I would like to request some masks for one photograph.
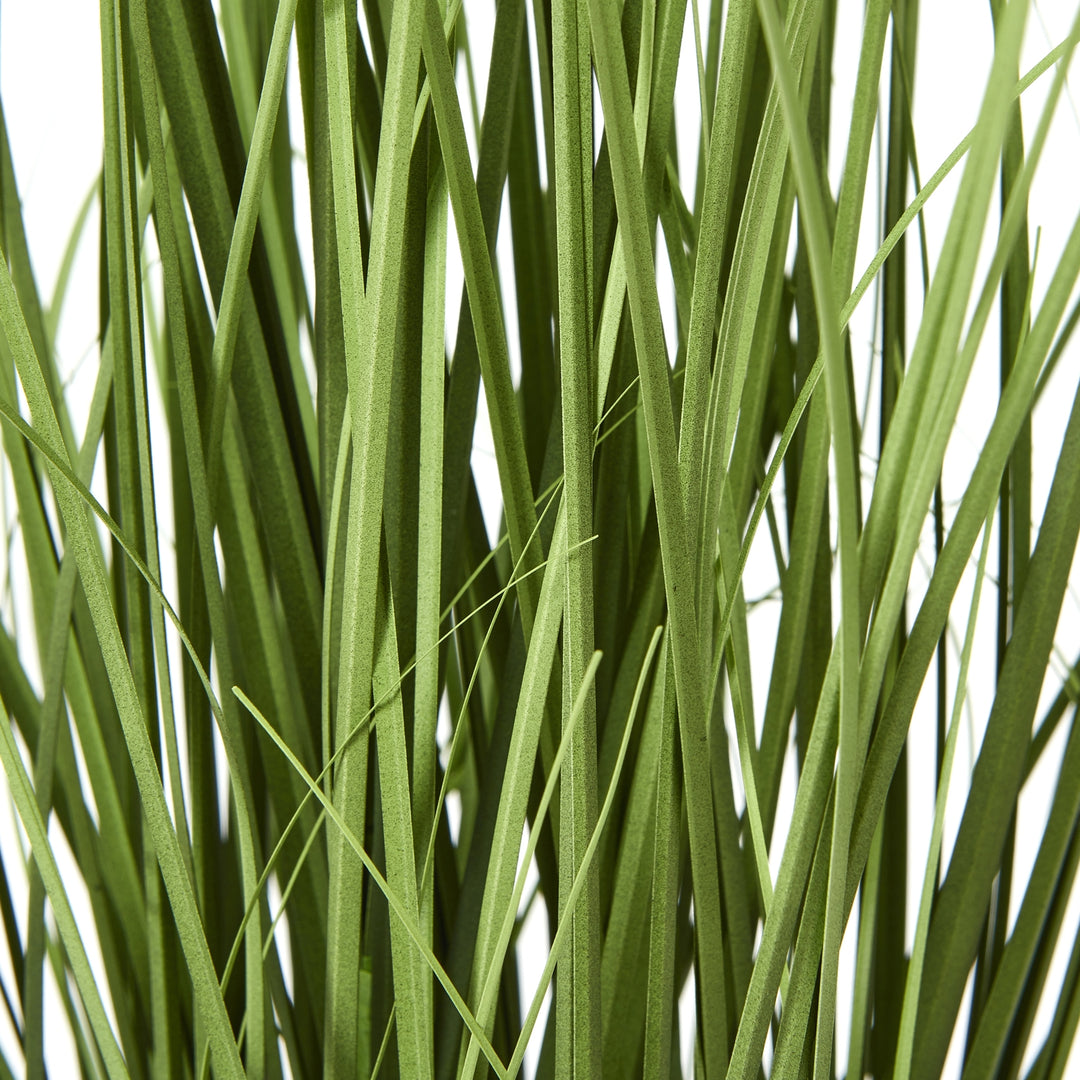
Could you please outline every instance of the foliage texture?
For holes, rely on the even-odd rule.
[[[1080,1016],[1080,946],[1068,908],[1080,855],[1080,689],[1074,566],[1080,529],[1080,368],[1074,348],[1080,216],[1044,264],[1028,206],[1080,29],[1021,71],[1028,3],[991,0],[992,56],[971,131],[924,179],[913,112],[919,41],[941,12],[916,0],[711,0],[499,0],[483,24],[462,0],[100,0],[103,169],[76,222],[54,294],[38,292],[3,115],[0,121],[0,408],[10,544],[26,567],[0,625],[0,749],[29,888],[0,864],[0,909],[11,974],[0,979],[10,1038],[0,1075],[44,1080],[53,1024],[66,1026],[76,1049],[65,1075],[140,1080],[318,1078],[630,1077],[927,1078],[1063,1078]],[[55,348],[71,264],[96,218],[100,301],[93,397],[74,401]],[[988,402],[970,468],[949,471],[966,399]],[[1018,832],[1020,797],[1037,775],[1049,808],[1034,832]],[[940,236],[928,243],[925,218],[948,177]],[[1037,425],[1067,395],[1049,451]],[[696,116],[675,115],[685,83],[696,87]],[[837,100],[836,71],[853,85],[851,102]],[[925,719],[935,751],[915,750]]]

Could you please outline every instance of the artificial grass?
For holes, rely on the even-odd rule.
[[[13,976],[0,982],[14,1042],[0,1075],[46,1076],[47,958],[83,1077],[516,1077],[529,1049],[539,1077],[938,1077],[949,1060],[965,1078],[1064,1077],[1080,1014],[1080,953],[1069,946],[1080,815],[1073,567],[1080,528],[1080,409],[1074,348],[1080,217],[1048,266],[1028,206],[1080,25],[1028,72],[1019,70],[1028,4],[992,0],[993,58],[973,129],[923,183],[919,157],[917,41],[941,13],[908,0],[867,0],[855,55],[835,49],[846,7],[820,0],[733,0],[687,11],[685,0],[500,0],[488,24],[460,0],[101,1],[104,166],[76,221],[53,302],[40,299],[4,127],[1,152],[0,399],[5,464],[32,623],[7,621],[0,638],[1,759],[26,842],[27,897],[1,872],[0,907]],[[67,276],[96,200],[100,291],[96,391],[79,435],[56,346]],[[998,373],[988,431],[959,483],[950,472],[964,401],[991,351]],[[1019,801],[1035,767],[1050,760],[1056,784],[1036,834],[1017,832]],[[1051,456],[1034,453],[1048,385],[1078,395]],[[498,492],[479,482],[473,441],[481,399],[489,421]],[[958,750],[977,682],[989,703],[967,777]],[[91,898],[79,913],[49,839],[60,828]],[[924,214],[947,177],[958,183],[931,260]],[[696,80],[701,123],[676,113],[679,70]],[[492,44],[483,108],[476,95],[473,46],[482,31]],[[908,733],[929,708],[938,752],[921,760]],[[1046,97],[1033,122],[1021,123],[1023,95],[1038,82]],[[908,827],[917,801],[932,821],[925,850]],[[873,300],[869,351],[848,325]],[[850,111],[835,99],[834,72],[854,74]],[[1023,843],[1038,848],[1029,877],[1014,872]],[[521,982],[535,949],[545,958],[537,986]],[[696,174],[679,169],[687,140],[698,147]],[[983,626],[996,637],[989,664],[975,644]],[[283,92],[294,47],[300,98]],[[161,396],[166,430],[151,431],[152,396]],[[162,545],[175,535],[175,574],[163,572]],[[1034,496],[1037,470],[1051,478],[1044,508]],[[546,915],[547,942],[523,927]]]

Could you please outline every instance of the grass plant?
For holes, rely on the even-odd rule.
[[[1020,58],[1036,15],[1023,0],[991,0],[982,15],[993,51],[969,130],[942,161],[928,160],[913,104],[921,83],[918,43],[947,8],[908,0],[710,0],[499,0],[487,21],[457,0],[100,0],[103,166],[76,219],[54,294],[40,292],[4,119],[0,113],[0,409],[9,572],[0,629],[0,758],[19,832],[0,865],[2,1077],[158,1080],[538,1077],[1063,1080],[1080,1019],[1080,960],[1074,885],[1080,854],[1080,577],[1080,363],[1075,345],[1080,216],[1066,219],[1046,256],[1031,203],[1080,37],[1080,16],[1028,71]],[[73,260],[90,247],[100,266],[93,394],[76,401],[57,347]],[[959,468],[973,394],[984,426]],[[479,433],[488,430],[494,465],[485,481]],[[56,1064],[61,1028],[74,1057]]]

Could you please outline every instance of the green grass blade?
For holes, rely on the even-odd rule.
[[[587,14],[583,5],[560,2],[553,7],[556,232],[558,272],[558,317],[564,472],[564,493],[568,554],[566,568],[563,637],[563,727],[567,725],[594,641],[593,550],[578,545],[593,534],[591,384],[593,380],[591,250],[586,241],[592,227],[592,91]],[[559,968],[556,996],[556,1068],[563,1076],[594,1076],[600,1065],[600,1002],[593,990],[598,980],[600,964],[600,924],[598,906],[598,877],[594,872],[574,913],[568,957]],[[561,789],[559,872],[560,921],[567,918],[566,897],[571,892],[596,816],[596,724],[594,695],[586,693],[584,715],[573,740]]]
[[[243,1072],[202,929],[192,889],[177,839],[171,824],[135,684],[125,654],[112,605],[101,553],[79,494],[65,484],[58,484],[56,491],[99,638],[147,818],[195,990],[195,995],[213,1046],[216,1067],[226,1076],[240,1077]],[[14,355],[35,423],[44,427],[48,444],[61,462],[66,455],[44,381],[7,269],[0,276],[0,324]]]
[[[109,1024],[82,942],[66,892],[48,842],[46,826],[38,808],[33,787],[23,765],[9,726],[0,723],[0,755],[20,817],[27,832],[37,865],[49,897],[59,930],[70,960],[83,1004],[87,1011],[99,1050],[103,1057],[110,1080],[128,1077],[127,1069]]]
[[[347,375],[350,394],[354,445],[345,558],[348,569],[342,605],[342,636],[335,741],[343,744],[369,699],[376,618],[375,605],[390,387],[392,348],[397,319],[396,298],[404,233],[402,219],[410,145],[409,134],[421,33],[419,3],[410,3],[393,23],[372,223],[371,252],[365,289],[357,216],[345,12],[344,4],[330,2],[325,7],[325,41],[334,198]],[[327,1078],[351,1076],[356,1067],[360,922],[355,905],[361,894],[362,870],[341,833],[334,832],[331,841],[326,1020],[324,1038]],[[360,739],[343,757],[334,776],[334,799],[344,821],[361,836],[364,831],[367,784],[367,740]]]
[[[1021,604],[971,786],[952,859],[931,923],[927,947],[927,977],[921,988],[913,1068],[921,1072],[943,1058],[962,989],[961,960],[973,958],[975,923],[961,915],[988,903],[992,874],[988,861],[1000,851],[1013,801],[1004,794],[1018,789],[1024,747],[1016,748],[1017,737],[1027,740],[1080,528],[1080,472],[1074,460],[1080,451],[1080,398],[1076,399],[1032,560],[1024,600]]]
[[[701,672],[685,514],[668,385],[666,356],[650,247],[623,50],[611,11],[599,3],[590,5],[595,63],[612,154],[613,177],[626,249],[627,286],[636,341],[666,588],[669,606],[689,811],[692,859],[695,868],[702,1011],[705,1018],[706,1059],[709,1070],[718,1072],[726,1055],[726,997],[723,984],[717,848],[706,763],[697,751],[705,740],[703,681]]]
[[[506,1072],[482,1030],[439,962],[424,941],[421,929],[410,916],[403,903],[391,889],[355,835],[348,828],[341,815],[316,782],[304,769],[271,725],[239,688],[233,688],[236,695],[304,781],[312,794],[322,805],[331,822],[345,835],[352,851],[356,854],[406,930],[414,946],[422,956],[450,997],[455,1007],[479,1043],[485,1057],[500,1078],[505,1077]]]
[[[944,828],[944,817],[961,713],[967,690],[967,680],[977,616],[989,545],[989,527],[986,527],[980,552],[973,595],[965,635],[954,701],[940,773],[931,840],[917,918],[915,938],[906,978],[894,1076],[906,1080],[910,1077],[918,993],[921,983],[932,904],[937,890],[939,861]]]

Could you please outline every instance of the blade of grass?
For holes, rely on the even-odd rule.
[[[445,169],[461,252],[478,355],[488,405],[512,554],[516,562],[526,552],[526,570],[542,557],[542,551],[523,547],[535,524],[527,459],[511,378],[505,332],[477,188],[473,177],[454,80],[442,32],[442,22],[435,0],[426,0],[423,46]],[[530,640],[541,583],[529,578],[520,601],[526,640]]]
[[[622,744],[613,777],[598,815],[596,824],[582,858],[580,867],[567,902],[567,908],[573,910],[588,879],[588,871],[610,812],[644,686],[661,634],[659,626],[653,636],[638,682],[630,712],[626,722]],[[563,949],[571,935],[572,920],[563,919],[552,942],[551,948],[507,1071],[509,1077],[514,1079],[520,1069],[525,1048],[528,1044],[540,1007]]]
[[[376,615],[374,601],[377,580],[393,341],[397,322],[396,292],[401,270],[404,201],[409,158],[413,86],[420,56],[420,4],[410,2],[393,22],[385,93],[366,292],[360,248],[353,157],[345,4],[328,0],[325,9],[325,41],[332,169],[346,363],[352,415],[353,457],[345,556],[347,572],[343,599],[336,742],[343,742],[369,700]],[[326,1015],[324,1039],[327,1078],[352,1076],[356,1065],[360,923],[357,910],[363,879],[361,864],[352,857],[343,833],[333,832],[331,842]],[[364,835],[367,791],[367,743],[361,738],[343,757],[334,775],[334,804],[351,830]]]
[[[56,491],[102,650],[157,855],[192,978],[194,994],[214,1048],[215,1063],[225,1076],[241,1077],[243,1072],[197,911],[197,907],[178,842],[169,817],[160,778],[156,768],[138,695],[113,611],[105,569],[96,536],[92,531],[82,500],[72,487],[57,483]],[[45,429],[47,444],[60,462],[67,458],[58,425],[7,268],[0,275],[0,324],[16,361],[34,422]],[[51,464],[56,480],[64,476]]]
[[[392,910],[406,930],[413,944],[444,988],[470,1030],[477,1039],[487,1060],[501,1080],[506,1076],[506,1072],[482,1030],[439,962],[424,941],[421,929],[414,921],[397,895],[390,887],[332,802],[295,757],[271,725],[238,686],[233,692],[302,778],[312,794],[321,804],[332,823],[345,835],[351,849],[361,861],[379,890],[386,898]]]
[[[673,1001],[677,992],[675,981],[676,911],[678,891],[681,803],[680,779],[677,767],[675,702],[673,664],[669,649],[664,648],[664,667],[657,672],[653,690],[662,709],[662,728],[655,807],[656,823],[653,862],[644,1040],[644,1074],[663,1080],[669,1075],[673,1047],[672,1019]]]
[[[792,163],[796,178],[802,221],[806,236],[824,358],[828,408],[837,486],[841,613],[837,638],[840,642],[838,756],[832,840],[814,1072],[815,1080],[831,1072],[838,955],[845,922],[844,889],[846,884],[848,844],[860,766],[858,716],[860,633],[857,541],[859,529],[854,446],[848,405],[849,389],[840,341],[826,217],[809,138],[802,116],[792,70],[782,41],[778,16],[770,0],[759,0],[758,8],[789,130]]]
[[[409,917],[418,923],[420,911],[417,893],[417,861],[410,801],[409,764],[406,749],[405,719],[402,704],[393,600],[388,578],[384,570],[380,576],[376,615],[377,634],[372,686],[375,699],[382,702],[372,720],[376,727],[388,886],[394,890]],[[424,1005],[429,1001],[422,958],[412,949],[407,933],[395,919],[390,925],[400,1067],[404,1074],[421,1080],[432,1075],[433,1015]]]
[[[32,784],[23,764],[8,723],[0,725],[0,756],[20,818],[27,831],[35,861],[48,894],[59,932],[66,948],[76,982],[110,1080],[128,1077],[128,1072],[108,1020],[61,877],[48,841],[46,826],[38,808]]]
[[[921,987],[913,1066],[920,1073],[944,1058],[966,973],[960,971],[961,964],[974,958],[971,931],[979,928],[967,915],[986,907],[992,876],[987,862],[1000,853],[1013,801],[1005,794],[1017,790],[1023,763],[1023,747],[1015,748],[1018,737],[1027,740],[1080,528],[1080,456],[1080,397],[1076,398],[1030,568],[1026,589],[1006,658],[946,879],[935,907],[928,938],[926,978]]]
[[[590,401],[593,363],[591,247],[585,242],[592,229],[592,86],[587,13],[583,5],[557,0],[552,11],[555,189],[558,283],[558,354],[560,361],[565,506],[567,541],[569,547],[592,535],[592,409]],[[600,973],[599,877],[594,871],[574,912],[568,955],[559,969],[556,997],[556,1069],[562,1076],[595,1076],[601,1064],[600,997],[593,992]],[[584,698],[582,720],[573,739],[561,789],[559,872],[560,921],[568,917],[566,903],[596,819],[596,731],[595,698],[590,689]],[[577,690],[594,645],[593,550],[577,546],[566,562],[563,638],[563,727],[567,727]]]
[[[917,1004],[921,984],[932,905],[937,890],[940,854],[944,830],[944,818],[962,706],[968,692],[967,681],[979,604],[989,545],[990,530],[988,522],[984,532],[961,657],[957,683],[940,772],[930,844],[917,916],[915,936],[906,976],[894,1074],[900,1080],[906,1080],[910,1077]]]
[[[477,1017],[482,1023],[492,1023],[500,971],[514,931],[529,868],[533,859],[540,834],[540,825],[552,800],[566,754],[572,750],[574,733],[585,713],[592,683],[601,657],[597,651],[593,656],[586,670],[570,714],[567,718],[552,769],[549,773],[521,860],[521,869],[516,875],[480,995]],[[475,1037],[470,1037],[462,1073],[469,1076],[475,1069],[479,1048]]]

